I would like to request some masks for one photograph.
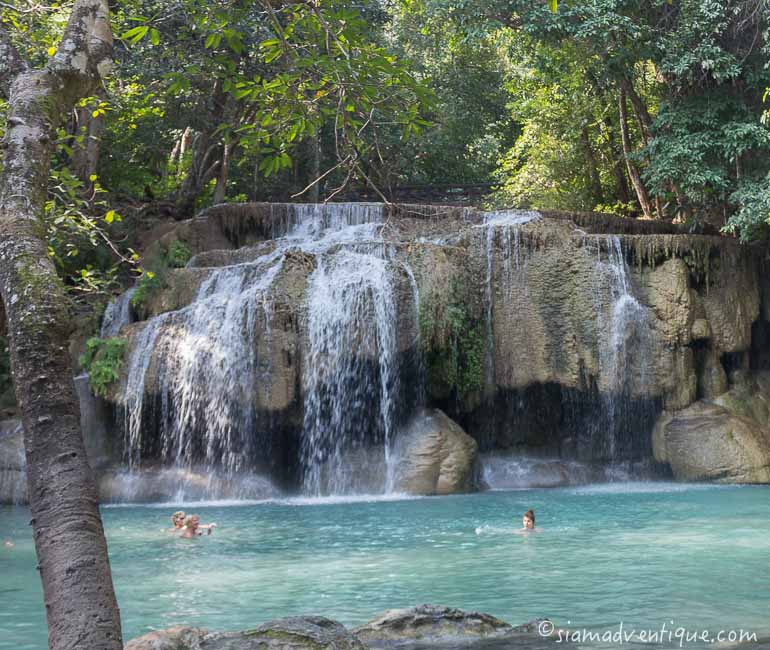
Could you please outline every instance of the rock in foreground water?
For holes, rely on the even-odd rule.
[[[164,630],[154,631],[125,643],[125,650],[195,650],[200,647],[200,642],[208,633],[207,629],[190,627],[175,627]]]
[[[342,624],[323,617],[314,616],[292,617],[271,621],[255,629],[239,632],[210,634],[204,629],[188,627],[177,627],[150,633],[126,643],[125,650],[361,650],[397,647],[403,650],[458,650],[468,648],[479,650],[507,650],[511,648],[526,648],[533,650],[553,647],[555,628],[547,619],[540,619],[515,627],[488,614],[432,605],[420,605],[412,608],[388,610],[361,627],[349,631]]]
[[[341,624],[326,618],[313,616],[282,618],[269,622],[253,630],[228,633],[209,633],[205,629],[186,627],[177,627],[150,633],[128,642],[124,650],[365,650],[365,646]]]
[[[420,605],[412,608],[389,610],[362,626],[355,629],[354,633],[365,642],[417,640],[464,637],[480,637],[497,636],[512,632],[514,628],[506,622],[486,614],[475,612],[467,612],[459,609],[430,605]]]

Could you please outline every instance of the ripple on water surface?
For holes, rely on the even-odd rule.
[[[174,624],[194,624],[216,629],[241,629],[281,615],[317,613],[351,625],[362,623],[385,609],[427,602],[489,612],[515,624],[547,615],[561,626],[597,629],[657,628],[670,621],[689,629],[748,629],[766,637],[770,632],[770,583],[767,565],[770,547],[770,488],[705,486],[658,483],[630,483],[547,490],[524,490],[452,497],[407,499],[366,497],[182,504],[183,508],[219,525],[213,536],[187,541],[165,532],[179,504],[107,507],[103,512],[126,638]],[[15,539],[15,549],[0,549],[0,648],[43,648],[46,642],[42,601],[26,510],[0,508],[1,535]],[[523,512],[530,507],[535,510],[540,534],[514,535]]]

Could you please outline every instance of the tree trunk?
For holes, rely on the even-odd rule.
[[[227,191],[227,184],[229,180],[229,173],[233,147],[232,143],[225,143],[223,147],[221,163],[219,169],[213,200],[213,205],[225,202]]]
[[[96,485],[87,459],[79,422],[79,410],[68,349],[70,317],[66,292],[47,253],[47,245],[40,233],[39,221],[43,218],[48,177],[57,129],[78,98],[94,92],[102,74],[109,69],[112,44],[107,0],[76,0],[61,42],[65,43],[42,70],[17,69],[9,89],[2,81],[10,78],[5,69],[12,58],[0,57],[0,94],[10,98],[3,171],[0,177],[0,293],[6,309],[14,385],[23,420],[31,520],[42,583],[49,633],[49,647],[53,650],[121,650],[122,640],[119,612],[112,584],[107,548],[99,511]],[[9,42],[0,35],[0,50]]]
[[[317,129],[310,141],[311,154],[310,161],[310,182],[314,184],[309,189],[308,197],[311,202],[317,203],[320,199],[320,182],[312,182],[318,180],[321,175],[321,140],[319,131]]]
[[[631,102],[633,110],[639,126],[643,146],[647,147],[650,141],[652,128],[652,119],[646,106],[643,100],[635,90],[633,82],[624,76],[621,80],[621,87]],[[658,219],[664,219],[664,214],[662,200],[660,195],[656,194],[654,199],[656,214]]]
[[[603,191],[596,158],[590,138],[587,126],[583,126],[581,133],[581,139],[586,157],[588,178],[591,189],[594,207],[603,202]]]
[[[609,156],[613,166],[613,171],[616,178],[620,200],[624,203],[630,203],[631,197],[622,150],[616,139],[616,131],[609,116],[604,118],[604,122],[607,133],[607,139],[609,152]]]
[[[82,144],[75,143],[73,147],[72,162],[72,172],[77,177],[88,187],[92,186],[91,176],[96,174],[100,155],[101,137],[104,127],[104,116],[93,117],[93,109],[89,106],[76,110],[77,120],[74,135],[84,137]],[[96,96],[100,99],[105,99],[104,89],[100,89]]]
[[[640,206],[646,218],[652,218],[652,207],[648,193],[637,167],[631,158],[632,150],[628,126],[627,115],[626,96],[625,91],[621,89],[619,96],[619,118],[622,144],[628,172],[635,189]]]
[[[635,116],[639,124],[642,141],[645,147],[649,144],[650,136],[652,125],[652,119],[643,100],[637,93],[631,80],[623,76],[620,81],[621,89],[631,101]]]

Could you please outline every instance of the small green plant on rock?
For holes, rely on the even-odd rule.
[[[166,252],[165,258],[170,268],[184,268],[193,255],[193,254],[189,247],[183,242],[179,240],[173,240],[169,246]]]
[[[92,392],[96,395],[106,397],[110,386],[119,379],[120,368],[122,367],[127,346],[127,340],[119,337],[106,339],[92,337],[87,341],[85,353],[80,356],[79,361],[81,368],[89,374],[89,382]]]
[[[136,289],[130,300],[131,305],[141,318],[144,314],[145,310],[151,299],[155,294],[165,287],[165,280],[164,275],[156,273],[152,271],[146,270],[137,281]]]

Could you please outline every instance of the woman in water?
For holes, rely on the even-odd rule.
[[[172,522],[173,526],[172,529],[168,529],[168,532],[179,532],[184,528],[185,524],[185,513],[182,511],[178,511],[172,514]]]
[[[522,521],[524,531],[535,531],[535,515],[533,509],[529,509],[524,513]]]
[[[209,536],[216,524],[214,523],[207,525],[201,525],[199,522],[199,517],[196,515],[190,515],[184,522],[184,531],[181,537],[186,538],[192,538],[203,535],[203,530],[206,530]]]

